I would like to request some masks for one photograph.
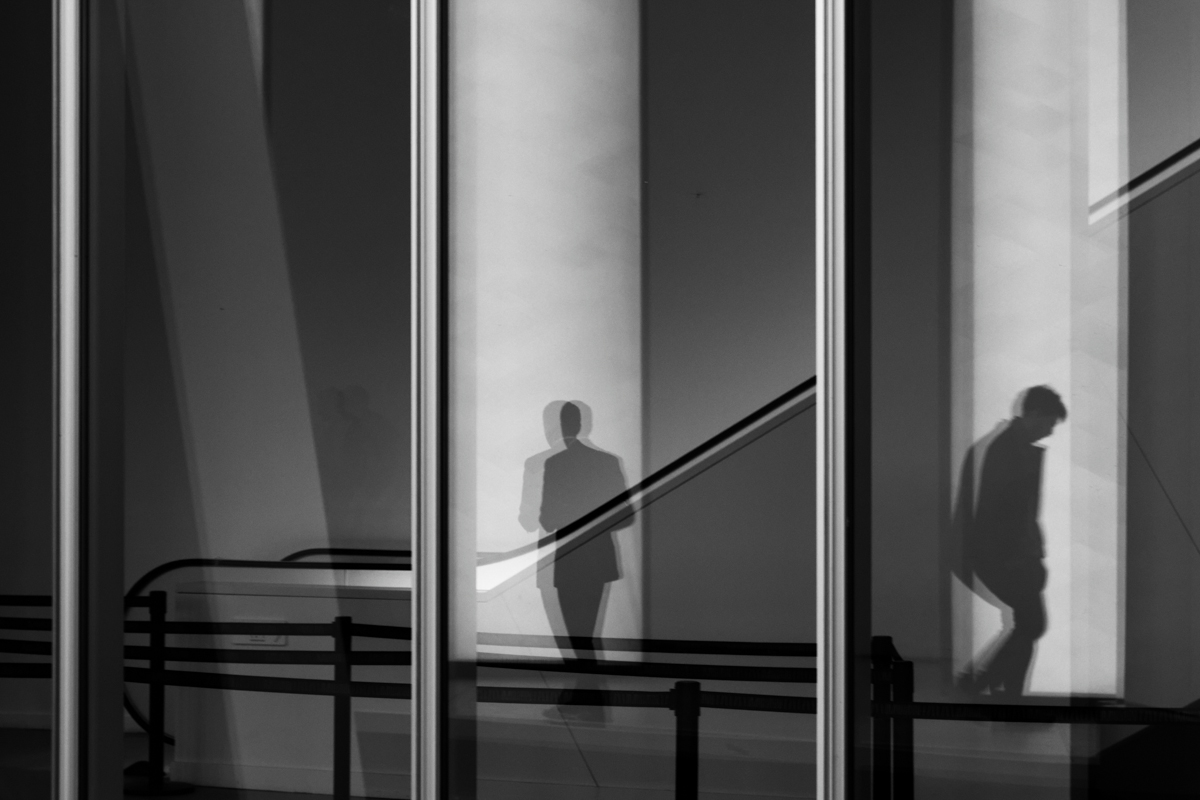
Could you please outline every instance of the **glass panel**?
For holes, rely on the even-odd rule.
[[[1187,2],[967,0],[913,12],[876,4],[872,21],[871,444],[871,633],[890,637],[897,653],[876,641],[875,699],[901,703],[877,708],[867,756],[877,791],[913,792],[905,764],[914,764],[917,797],[1123,797],[1195,792],[1197,778],[1187,753],[1198,732],[1190,710],[1196,700],[1194,595],[1200,564],[1193,514],[1195,341],[1195,164],[1200,121],[1195,112],[1200,83],[1200,8]],[[914,667],[916,707],[910,700],[896,655]],[[914,735],[915,763],[904,753]]]
[[[53,569],[53,352],[52,183],[52,4],[40,3],[11,8],[0,35],[6,59],[0,82],[10,112],[6,116],[8,151],[4,185],[5,203],[0,227],[5,249],[4,267],[0,270],[0,294],[6,298],[6,312],[0,316],[0,341],[4,342],[5,390],[0,398],[0,413],[8,421],[0,435],[0,525],[6,548],[0,562],[0,640],[0,781],[4,796],[20,800],[46,800],[50,795],[52,697],[49,624]],[[43,630],[30,630],[26,617],[37,617]]]
[[[127,129],[124,447],[127,616],[128,787],[146,790],[167,768],[171,781],[243,790],[241,798],[263,791],[407,797],[409,782],[409,538],[408,7],[392,0],[128,0],[123,9],[131,101]],[[166,656],[165,755],[155,748],[164,712],[153,694],[165,642]],[[328,696],[349,680],[373,685],[351,699]],[[161,613],[176,626],[165,636],[144,624]],[[335,627],[335,618],[385,628]]]
[[[450,8],[450,536],[450,780],[456,797],[640,797],[693,787],[750,797],[811,795],[814,784],[814,635],[813,193],[812,8],[804,4],[763,2],[482,2],[455,2]],[[697,689],[699,705],[689,712],[688,692]]]

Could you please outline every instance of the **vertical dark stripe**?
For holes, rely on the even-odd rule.
[[[85,36],[87,77],[84,213],[84,279],[85,395],[83,441],[83,572],[87,586],[80,596],[85,604],[83,686],[80,709],[87,717],[81,728],[85,763],[79,767],[86,797],[97,800],[121,795],[123,784],[123,687],[124,497],[124,329],[126,84],[119,16],[115,0],[90,0]]]
[[[847,655],[847,703],[846,782],[851,797],[868,798],[871,790],[870,709],[871,620],[871,295],[871,108],[871,53],[870,0],[849,0],[847,7],[847,93],[847,155],[846,306],[845,310],[847,427],[846,434],[847,541],[846,566],[847,630],[833,634],[843,636]]]

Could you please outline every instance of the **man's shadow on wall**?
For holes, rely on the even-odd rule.
[[[543,410],[543,427],[550,447],[525,461],[519,522],[527,530],[548,537],[627,490],[627,484],[622,459],[596,446],[590,439],[593,417],[591,407],[580,401],[554,401]],[[556,551],[553,559],[539,566],[537,580],[547,618],[565,660],[583,665],[597,660],[596,637],[603,627],[612,582],[622,578],[613,533],[632,524],[631,515],[567,553]],[[602,723],[608,718],[603,708],[563,705],[551,716]],[[573,683],[576,689],[595,689],[601,687],[598,677],[584,673]]]
[[[1005,423],[1001,422],[969,448],[962,461],[949,534],[945,539],[942,550],[948,554],[949,572],[947,579],[952,588],[946,597],[945,619],[950,638],[950,653],[964,646],[974,651],[974,598],[978,598],[1000,611],[1003,632],[1012,628],[1012,610],[976,578],[972,538],[972,531],[981,469],[992,441],[1005,429]],[[1000,637],[995,637],[978,653],[971,652],[964,657],[951,660],[960,662],[964,667],[949,676],[955,688],[961,688],[969,695],[969,676],[993,656],[1000,643]],[[954,592],[955,579],[960,588]]]
[[[954,510],[950,541],[952,574],[976,596],[1001,611],[1002,629],[979,653],[970,653],[963,670],[954,677],[956,690],[969,698],[1016,701],[1024,697],[1037,643],[1047,630],[1047,617],[1043,593],[1048,579],[1040,514],[1045,447],[1040,444],[1068,414],[1060,396],[1048,386],[1032,386],[1016,397],[1012,418],[1001,423],[973,445],[964,458]],[[974,617],[970,594],[958,593],[968,602],[956,612],[951,594],[947,617],[954,637],[974,648]]]

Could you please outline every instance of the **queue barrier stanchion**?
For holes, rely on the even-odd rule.
[[[892,717],[874,713],[872,721],[872,800],[892,800],[893,771],[892,766]],[[876,636],[871,639],[871,677],[872,699],[874,703],[887,704],[892,702],[892,665],[894,649],[891,637]]]
[[[144,784],[125,785],[125,794],[137,796],[171,796],[191,793],[195,788],[189,784],[167,780],[165,765],[165,688],[166,684],[165,665],[165,629],[167,602],[166,591],[149,592],[146,604],[150,615],[149,646],[149,709],[148,754]]]
[[[893,728],[893,800],[914,800],[915,787],[914,748],[914,721],[912,717],[896,716],[892,718]],[[892,665],[893,685],[892,694],[894,703],[912,703],[914,699],[914,670],[912,661],[899,660]]]
[[[149,660],[149,669],[125,667],[126,681],[149,684],[151,692],[151,752],[146,787],[125,789],[130,795],[168,795],[192,789],[165,780],[163,747],[167,742],[163,729],[165,685],[225,690],[331,696],[335,697],[335,797],[349,798],[351,697],[412,699],[409,683],[352,683],[353,633],[369,638],[412,639],[409,627],[352,624],[349,617],[336,619],[333,626],[298,623],[166,623],[166,593],[154,592],[148,597],[127,599],[128,605],[148,607],[151,622],[126,622],[127,633],[150,633],[150,647],[126,647],[126,658]],[[876,771],[887,779],[875,797],[908,800],[914,797],[913,720],[994,721],[1106,725],[1200,725],[1200,714],[1187,709],[1144,707],[1138,708],[915,702],[913,663],[903,660],[888,637],[876,637],[872,644],[876,763],[887,767]],[[702,707],[809,714],[817,713],[815,698],[701,691],[697,681],[678,681],[669,693],[634,691],[571,691],[479,686],[479,702],[554,703],[672,708],[676,714],[676,773],[678,798],[696,798],[698,787],[698,718]],[[228,659],[230,651],[212,650],[216,658],[197,658],[198,648],[165,648],[166,632],[182,634],[263,634],[335,637],[335,654],[297,653],[286,659]],[[167,660],[259,663],[334,664],[335,681],[166,670]],[[741,642],[654,642],[666,652],[719,652],[744,649]],[[3,677],[50,677],[50,664],[20,662],[0,664]],[[0,630],[50,631],[51,620],[25,617],[0,617]],[[812,682],[807,670],[794,670],[787,676],[757,669],[742,676],[749,680]],[[13,641],[4,652],[49,655],[49,642]],[[49,597],[0,596],[0,606],[49,606]],[[771,645],[770,655],[809,656],[816,649],[811,645]],[[369,658],[359,663],[407,665],[411,662],[380,653],[359,654]],[[497,666],[528,668],[514,663]]]
[[[166,620],[166,599],[165,592],[155,591],[149,594],[150,602],[149,613],[151,622],[158,628],[150,633],[151,658],[149,664],[152,682],[149,686],[149,703],[151,730],[149,741],[149,787],[154,788],[161,787],[164,781],[165,759],[163,736],[165,729],[165,687],[162,681],[165,668],[163,651],[165,647],[165,635],[158,626]]]
[[[337,692],[334,696],[334,731],[333,800],[350,800],[351,716],[352,688],[351,662],[352,644],[352,617],[340,616],[334,619],[334,638],[336,658],[334,669],[334,678]]]
[[[699,718],[701,711],[700,683],[693,681],[677,681],[671,694],[672,705],[676,718],[676,747],[675,762],[676,800],[695,800],[698,796],[699,744]]]
[[[349,800],[351,781],[351,746],[352,700],[353,696],[412,698],[408,684],[353,683],[352,666],[355,662],[406,665],[407,659],[377,658],[385,653],[365,652],[366,660],[354,656],[353,638],[356,633],[369,638],[410,639],[410,630],[393,626],[355,625],[350,617],[335,617],[333,624],[165,622],[166,593],[157,593],[134,604],[150,608],[150,623],[127,622],[128,631],[151,634],[149,648],[127,648],[127,657],[148,659],[149,669],[126,667],[126,680],[151,686],[152,749],[150,758],[156,764],[163,764],[162,691],[167,685],[226,690],[333,696],[334,700],[334,800]],[[655,707],[674,710],[676,718],[676,798],[692,800],[698,797],[699,745],[699,718],[702,706],[759,711],[815,714],[815,701],[808,698],[702,692],[698,681],[680,680],[669,692],[560,690],[479,686],[479,702],[556,703],[610,706]],[[334,650],[317,659],[317,653],[272,654],[272,658],[247,660],[242,652],[214,649],[210,658],[198,648],[166,648],[165,633],[219,635],[258,633],[269,635],[333,636]],[[261,663],[333,664],[333,681],[166,670],[167,660]],[[746,673],[748,679],[808,682],[812,677],[803,672],[760,673],[752,671]],[[127,792],[140,795],[175,794],[163,771],[159,771],[158,791],[150,791],[155,778],[148,776],[146,790]]]

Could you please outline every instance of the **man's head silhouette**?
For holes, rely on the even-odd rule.
[[[1031,442],[1040,440],[1050,435],[1056,424],[1067,419],[1067,410],[1061,396],[1047,385],[1032,387],[1026,390],[1021,400],[1021,413],[1019,419],[1026,434]]]
[[[581,411],[578,406],[571,402],[565,402],[560,411],[560,422],[561,432],[564,439],[575,439],[578,437],[582,427],[582,416]]]

